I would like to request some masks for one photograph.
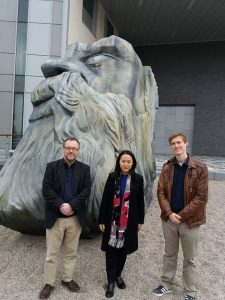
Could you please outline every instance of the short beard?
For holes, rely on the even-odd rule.
[[[64,157],[64,159],[67,163],[71,164],[71,163],[75,162],[76,158],[72,159],[71,159]]]

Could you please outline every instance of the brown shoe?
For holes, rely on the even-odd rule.
[[[40,292],[39,294],[39,298],[41,299],[45,299],[49,298],[51,293],[54,288],[54,287],[48,284],[46,284]]]
[[[72,280],[68,282],[62,281],[62,286],[63,284],[66,288],[67,287],[68,290],[72,292],[79,292],[80,288],[79,285],[74,281]]]

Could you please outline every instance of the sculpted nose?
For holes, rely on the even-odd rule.
[[[45,62],[41,67],[43,73],[46,78],[51,77],[53,77],[59,75],[64,72],[70,71],[74,72],[79,73],[84,80],[88,83],[94,78],[94,75],[87,67],[83,62],[77,59],[73,58],[69,58],[65,59],[66,58],[62,59],[50,59]]]

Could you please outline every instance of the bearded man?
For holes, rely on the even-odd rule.
[[[44,276],[45,278],[45,284],[39,295],[39,299],[47,299],[53,290],[56,278],[57,256],[62,245],[64,250],[63,257],[63,264],[62,285],[72,292],[78,292],[80,289],[79,285],[73,280],[73,275],[76,258],[76,253],[82,226],[85,226],[86,202],[90,193],[91,184],[90,175],[90,168],[85,164],[76,160],[80,150],[80,143],[75,137],[68,137],[63,143],[64,158],[59,160],[48,163],[46,169],[43,181],[43,194],[45,201],[45,214],[46,236],[47,253],[46,255]]]

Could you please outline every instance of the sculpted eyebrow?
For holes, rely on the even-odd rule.
[[[97,54],[92,54],[82,58],[82,61],[85,62],[89,59],[101,56],[105,56],[116,60],[118,60],[120,59],[116,56],[111,54],[105,53],[95,53]]]

